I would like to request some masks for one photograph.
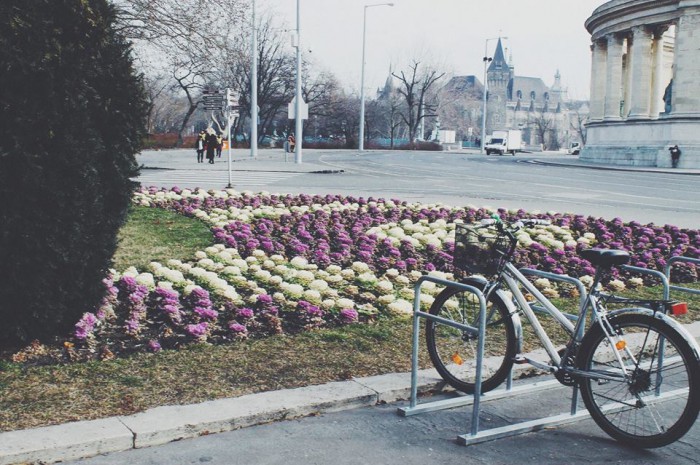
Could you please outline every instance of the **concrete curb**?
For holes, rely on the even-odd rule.
[[[346,381],[279,391],[271,391],[191,405],[158,407],[130,416],[76,422],[59,425],[0,433],[0,465],[10,465],[26,463],[49,463],[84,458],[106,453],[146,447],[167,443],[172,441],[227,431],[269,422],[374,405],[410,397],[410,372],[375,376]],[[419,392],[424,393],[445,385],[434,369],[419,372]]]

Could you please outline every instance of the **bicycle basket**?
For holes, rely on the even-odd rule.
[[[476,228],[472,225],[456,224],[455,243],[453,259],[454,270],[460,270],[469,273],[491,276],[497,274],[512,252],[513,242],[508,235],[498,231],[495,227],[483,228]]]

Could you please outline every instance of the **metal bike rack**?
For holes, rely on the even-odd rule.
[[[670,276],[671,268],[674,263],[682,262],[695,264],[696,266],[700,266],[700,259],[696,259],[688,257],[678,256],[674,256],[669,259],[665,268],[665,275],[668,284],[670,281]],[[669,289],[688,293],[693,294],[700,294],[700,289],[695,289],[684,287],[671,285],[669,284]],[[669,298],[666,295],[665,298]]]
[[[572,399],[572,412],[502,427],[479,431],[479,421],[480,405],[482,401],[490,401],[550,389],[561,386],[558,381],[552,380],[513,387],[510,375],[506,388],[496,390],[481,395],[481,368],[483,364],[486,304],[483,294],[479,289],[465,284],[424,276],[415,285],[413,328],[411,388],[410,406],[397,409],[401,416],[411,416],[428,412],[463,406],[472,405],[472,419],[469,434],[458,436],[458,441],[464,445],[469,445],[540,430],[548,426],[563,425],[589,417],[588,411],[576,411],[577,398]],[[470,396],[463,396],[425,403],[418,406],[417,396],[418,347],[420,317],[467,331],[478,331],[478,342],[477,346],[475,392]],[[427,281],[450,287],[466,290],[475,294],[479,300],[480,308],[479,329],[420,311],[420,286]],[[527,273],[573,284],[578,288],[582,299],[586,299],[586,290],[582,283],[576,279],[528,269]]]
[[[472,434],[476,434],[478,430],[481,389],[481,371],[483,363],[486,301],[484,295],[478,288],[464,284],[428,276],[423,276],[417,282],[414,288],[414,300],[412,350],[411,393],[410,406],[397,409],[402,416],[410,416],[425,412],[439,410],[464,405],[473,402],[471,429]],[[437,401],[419,406],[417,400],[418,358],[418,353],[420,317],[462,330],[478,334],[477,345],[475,391],[472,399],[466,402],[464,398],[449,399],[445,401]],[[479,320],[479,329],[421,311],[420,306],[421,285],[425,282],[431,282],[441,285],[471,292],[478,297],[480,307]]]

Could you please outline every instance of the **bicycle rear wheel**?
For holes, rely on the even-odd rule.
[[[431,361],[443,379],[457,390],[467,393],[473,393],[475,385],[477,345],[478,337],[461,330],[428,319],[426,323],[426,341]],[[506,305],[498,294],[492,292],[487,302],[484,362],[482,368],[482,393],[492,390],[505,380],[512,366],[517,344],[514,325]],[[473,293],[448,287],[438,295],[430,309],[430,313],[456,322],[478,328],[479,324],[479,301]],[[469,280],[464,283],[483,289],[482,283]]]
[[[623,314],[613,318],[610,322],[616,334],[621,336],[626,348],[619,350],[612,346],[599,325],[592,326],[582,342],[577,362],[580,369],[602,375],[597,378],[583,378],[580,384],[583,400],[593,419],[604,431],[617,440],[646,448],[660,447],[676,441],[690,429],[697,418],[700,407],[700,366],[693,350],[682,334],[665,322],[647,315],[633,314]],[[628,374],[624,377],[614,352],[621,356]],[[620,379],[604,379],[603,375],[609,375]]]

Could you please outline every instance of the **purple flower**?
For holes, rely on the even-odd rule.
[[[208,328],[208,324],[205,322],[197,324],[190,324],[185,327],[186,332],[191,336],[197,338],[201,338],[207,335]]]
[[[358,313],[356,310],[349,308],[340,311],[339,318],[341,322],[345,324],[349,324],[354,323],[358,321]]]
[[[157,340],[151,339],[148,343],[148,347],[150,351],[154,352],[158,352],[162,350],[162,348],[160,344]]]

